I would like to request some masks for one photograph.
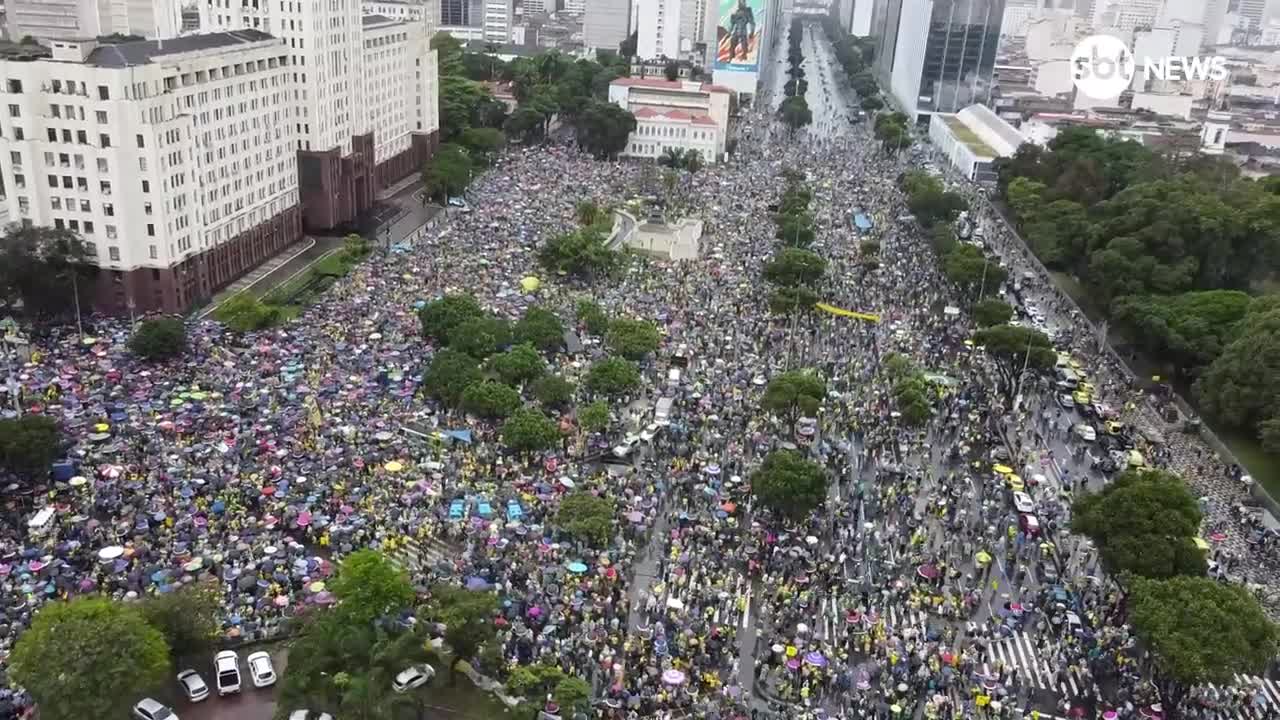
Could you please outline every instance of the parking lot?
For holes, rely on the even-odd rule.
[[[169,693],[161,701],[170,704],[181,720],[271,720],[275,711],[275,686],[256,690],[253,686],[245,660],[250,653],[265,648],[254,646],[238,650],[242,689],[239,694],[218,697],[216,693],[212,654],[202,663],[195,667],[211,690],[210,697],[202,702],[193,704],[182,698],[176,681],[165,691]],[[283,675],[287,661],[287,650],[279,645],[267,648],[271,653],[277,678]],[[175,672],[193,666],[183,665],[175,668]]]

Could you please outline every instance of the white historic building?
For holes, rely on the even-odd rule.
[[[658,158],[670,147],[699,153],[706,164],[716,163],[724,154],[728,130],[731,91],[724,87],[695,81],[671,81],[648,78],[621,78],[610,83],[609,100],[635,114],[637,124],[622,155],[633,157]]]

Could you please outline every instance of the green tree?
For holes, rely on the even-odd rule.
[[[157,360],[171,358],[182,354],[186,348],[185,325],[180,318],[165,317],[146,320],[139,324],[130,339],[129,344],[130,351],[146,360]]]
[[[68,318],[75,308],[72,295],[78,291],[80,308],[85,315],[92,311],[95,276],[94,259],[79,235],[75,231],[15,223],[9,224],[0,240],[0,300],[13,304],[20,300],[24,311],[29,317],[61,319]]]
[[[339,601],[336,609],[347,622],[359,625],[367,624],[413,605],[415,594],[408,575],[386,556],[376,550],[363,549],[346,556],[339,565],[336,576],[328,585]]]
[[[62,444],[58,422],[50,416],[28,414],[17,418],[0,418],[0,466],[18,475],[34,481],[47,478],[53,462],[62,454]]]
[[[801,416],[814,417],[826,395],[826,384],[817,374],[810,370],[796,370],[783,373],[771,379],[768,383],[760,404],[767,412],[778,415],[785,419],[789,426],[793,426]]]
[[[571,493],[563,497],[555,516],[555,526],[574,537],[596,548],[604,548],[613,537],[616,510],[612,501],[589,492],[580,490]]]
[[[587,199],[577,203],[575,210],[578,224],[583,227],[589,227],[607,219],[607,212],[592,200]]]
[[[786,245],[803,248],[810,246],[817,239],[811,214],[801,212],[792,214],[779,215],[777,222],[776,237]]]
[[[764,278],[776,285],[793,287],[803,285],[812,285],[822,278],[828,265],[824,259],[812,252],[801,248],[783,247],[764,266]]]
[[[516,109],[505,121],[503,129],[507,136],[517,139],[521,142],[527,143],[534,142],[542,138],[545,132],[544,119],[542,114],[532,107],[522,106]]]
[[[628,318],[620,318],[613,321],[605,338],[607,347],[613,352],[629,360],[639,361],[657,350],[661,341],[661,335],[656,325],[648,321]]]
[[[541,377],[546,371],[547,363],[533,346],[527,342],[511,348],[505,352],[495,356],[489,362],[491,369],[499,375],[503,381],[512,385],[518,386]]]
[[[607,428],[611,421],[611,411],[608,403],[603,400],[596,400],[578,410],[577,419],[582,428],[589,432],[601,431]]]
[[[474,165],[466,149],[458,145],[447,143],[440,146],[424,168],[422,179],[428,195],[442,201],[450,197],[461,195],[470,183],[474,170]]]
[[[1043,197],[1047,188],[1044,184],[1028,177],[1015,177],[1009,182],[1005,192],[1005,196],[1020,225],[1032,220],[1036,211],[1044,205]]]
[[[463,661],[474,661],[485,644],[495,642],[496,628],[494,622],[499,610],[498,596],[492,592],[477,592],[450,585],[436,585],[431,588],[430,599],[424,609],[424,616],[428,621],[441,623],[446,627],[444,641],[453,652],[453,665]]]
[[[635,130],[637,123],[633,114],[613,102],[591,98],[587,100],[575,118],[574,126],[579,147],[593,155],[598,159],[608,159],[614,157],[625,148],[630,134]]]
[[[446,295],[423,306],[419,312],[419,318],[422,325],[423,335],[434,340],[440,344],[449,344],[450,334],[457,327],[470,320],[485,317],[485,312],[473,295],[466,294]]]
[[[805,99],[801,96],[794,96],[785,99],[779,107],[779,116],[784,124],[788,127],[789,133],[794,134],[796,130],[812,123],[813,117],[812,112]]]
[[[479,128],[468,128],[462,132],[460,139],[461,145],[468,149],[473,157],[486,158],[486,163],[505,145],[506,139],[503,133],[497,129],[485,127]]]
[[[1276,416],[1280,410],[1275,400],[1280,394],[1280,373],[1270,372],[1268,362],[1280,348],[1280,309],[1262,309],[1246,316],[1235,331],[1235,337],[1204,372],[1194,387],[1200,405],[1208,415],[1229,426],[1241,428],[1256,427]]]
[[[1087,254],[1097,231],[1085,207],[1071,200],[1061,199],[1037,207],[1025,224],[1024,234],[1033,252],[1048,266],[1068,270],[1074,273],[1083,273],[1086,269]]]
[[[1203,577],[1180,576],[1162,580],[1134,578],[1130,584],[1128,598],[1129,620],[1143,644],[1154,656],[1156,670],[1155,679],[1166,710],[1178,718],[1185,695],[1193,687],[1210,683],[1231,686],[1240,675],[1261,675],[1277,651],[1277,631],[1252,593],[1242,585],[1226,584]]]
[[[997,385],[1005,400],[1007,409],[1012,409],[1017,393],[1021,390],[1020,380],[1025,372],[1043,372],[1055,367],[1057,354],[1048,338],[1041,332],[1032,329],[1005,324],[979,330],[974,336],[974,343],[983,347],[994,362],[997,376]]]
[[[450,334],[450,348],[464,352],[475,358],[484,359],[511,345],[512,341],[512,329],[510,323],[503,319],[489,316],[468,319],[459,325]]]
[[[1212,290],[1169,296],[1126,296],[1117,299],[1113,306],[1114,319],[1150,357],[1167,359],[1174,372],[1181,376],[1192,375],[1218,358],[1235,335],[1238,323],[1249,313],[1251,298],[1247,293],[1230,290]]]
[[[146,622],[161,633],[167,642],[171,657],[182,658],[204,653],[212,648],[216,640],[220,637],[224,612],[222,603],[223,591],[221,585],[213,581],[184,585],[176,591],[149,596],[137,606]]]
[[[560,441],[561,435],[555,422],[539,411],[528,408],[521,408],[512,413],[503,425],[501,433],[503,443],[513,450],[520,452],[538,452],[552,448]]]
[[[623,359],[610,357],[593,364],[588,372],[586,380],[586,387],[591,392],[607,396],[615,397],[627,395],[639,387],[641,380],[638,369],[634,364]]]
[[[972,314],[975,321],[980,327],[988,327],[1007,323],[1013,318],[1013,309],[1006,303],[998,299],[988,298],[975,303],[972,309]]]
[[[781,450],[770,453],[759,468],[751,477],[751,492],[760,505],[795,523],[803,522],[812,512],[823,504],[827,495],[827,480],[824,469],[819,465],[804,458],[798,451]]]
[[[895,383],[892,390],[896,408],[902,423],[910,427],[918,427],[924,425],[933,416],[933,411],[928,384],[918,370],[913,369],[910,373],[898,379]]]
[[[507,417],[522,405],[520,393],[512,387],[493,380],[487,380],[470,385],[464,390],[461,397],[461,407],[465,412],[487,419],[502,419]]]
[[[1088,536],[1093,542],[1108,573],[1114,576],[1129,574],[1152,578],[1165,578],[1177,575],[1204,575],[1206,570],[1205,554],[1194,543],[1202,518],[1198,503],[1178,476],[1159,470],[1129,470],[1115,477],[1101,492],[1081,496],[1073,503],[1071,526],[1073,531]]]
[[[574,391],[574,384],[557,375],[545,375],[533,383],[531,387],[532,396],[540,403],[547,408],[562,409],[571,402]]]
[[[964,244],[956,244],[943,258],[943,267],[944,273],[950,281],[970,291],[975,291],[982,295],[996,288],[1007,279],[1007,272],[996,263],[986,257],[980,249],[972,245]]]
[[[599,304],[589,299],[580,299],[576,306],[578,321],[583,324],[589,334],[597,336],[605,335],[611,324],[609,316]]]
[[[563,348],[565,328],[557,313],[542,307],[534,306],[527,309],[513,328],[514,341],[518,343],[527,343],[544,352],[554,352]]]
[[[245,333],[267,328],[282,322],[284,315],[279,307],[266,304],[244,292],[236,295],[219,305],[212,315],[235,332]]]
[[[800,286],[798,287],[780,287],[775,289],[769,298],[769,308],[772,313],[782,315],[800,312],[813,312],[816,304],[822,299],[817,293],[806,287]]]
[[[958,246],[955,232],[950,223],[944,222],[936,222],[930,226],[930,243],[936,253],[941,257],[945,258],[948,254]]]
[[[80,720],[93,717],[126,717],[135,700],[171,680],[169,651],[162,634],[147,623],[137,608],[100,597],[84,597],[67,602],[50,602],[34,615],[31,627],[21,633],[9,658],[10,678],[27,690],[40,708],[40,716],[45,720]]]
[[[658,158],[657,163],[660,165],[673,168],[678,168],[683,165],[684,157],[684,150],[677,147],[667,147]]]
[[[622,258],[620,253],[607,247],[607,237],[595,227],[588,227],[549,238],[538,251],[538,261],[549,272],[571,275],[588,280],[609,275],[621,268]]]
[[[445,349],[435,353],[423,380],[423,389],[429,395],[451,407],[457,406],[465,390],[471,385],[480,382],[484,377],[478,366],[478,362],[474,357],[453,349]]]

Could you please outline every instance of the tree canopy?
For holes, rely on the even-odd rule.
[[[821,279],[826,272],[827,264],[825,259],[806,249],[794,247],[782,247],[764,266],[764,276],[766,280],[780,286],[792,287],[803,285],[812,285]]]
[[[363,549],[346,556],[339,564],[336,576],[328,585],[340,602],[335,608],[348,622],[359,625],[367,624],[411,606],[415,596],[414,590],[407,574],[382,553],[371,549]]]
[[[783,417],[791,426],[802,416],[815,416],[827,392],[825,382],[812,370],[796,370],[783,373],[770,379],[761,400],[762,407],[767,411]]]
[[[1191,687],[1208,683],[1230,686],[1238,675],[1260,675],[1277,652],[1277,630],[1250,591],[1240,585],[1220,583],[1209,578],[1180,576],[1164,579],[1135,578],[1130,585],[1128,597],[1129,620],[1143,644],[1154,656],[1157,669],[1156,680],[1166,703],[1176,708]]]
[[[1006,303],[1000,300],[992,298],[987,298],[975,303],[971,310],[975,322],[981,327],[987,327],[1009,323],[1013,316],[1013,308]]]
[[[27,690],[39,706],[41,718],[48,720],[80,720],[91,717],[125,717],[134,702],[155,688],[172,681],[169,649],[161,632],[148,624],[137,608],[102,597],[84,597],[65,602],[48,602],[34,616],[31,626],[20,634],[8,660],[12,680]]]
[[[81,312],[86,315],[93,310],[93,285],[97,269],[91,264],[94,260],[81,237],[75,231],[15,223],[8,225],[0,239],[0,300],[11,305],[20,300],[24,311],[29,317],[59,319],[66,318],[74,311],[73,292],[78,289]]]
[[[422,389],[430,396],[452,407],[457,406],[467,388],[483,379],[483,375],[475,358],[463,352],[451,349],[445,349],[435,353],[423,379]]]
[[[631,361],[640,361],[657,350],[661,341],[661,333],[654,323],[644,320],[629,318],[618,318],[612,322],[605,339],[607,347],[614,353]]]
[[[586,491],[576,491],[563,497],[555,516],[555,526],[594,547],[601,548],[607,545],[614,533],[615,511],[614,503],[610,500]]]
[[[507,417],[523,404],[519,393],[514,387],[492,380],[485,380],[471,385],[463,391],[459,405],[466,412],[487,419],[501,419]]]
[[[137,605],[144,619],[162,634],[169,648],[171,658],[181,658],[209,651],[221,634],[224,609],[222,605],[223,588],[216,582],[204,582],[185,585],[174,591],[150,596]]]
[[[0,467],[31,480],[39,480],[47,477],[53,463],[61,453],[61,436],[57,420],[45,415],[26,414],[18,418],[0,418]]]
[[[608,248],[606,234],[594,225],[555,236],[548,239],[538,251],[538,262],[549,272],[560,273],[588,280],[608,276],[622,267],[622,252]]]
[[[1037,330],[1005,324],[982,329],[975,333],[974,342],[984,348],[994,361],[997,372],[997,385],[1005,399],[1008,407],[1012,407],[1024,370],[1032,372],[1049,370],[1056,365],[1057,354],[1047,336]]]
[[[1117,323],[1126,329],[1137,344],[1152,357],[1168,359],[1175,372],[1193,373],[1211,364],[1234,338],[1237,325],[1245,316],[1251,306],[1251,297],[1244,292],[1231,290],[1213,290],[1186,293],[1172,296],[1127,296],[1119,298],[1113,306]]]
[[[638,388],[641,380],[637,367],[632,363],[624,359],[610,357],[593,364],[587,373],[586,386],[591,392],[603,395],[616,397],[626,395]]]
[[[181,319],[172,317],[164,317],[145,320],[137,326],[129,341],[129,348],[132,353],[147,360],[161,360],[181,355],[186,349],[186,338],[185,325]]]
[[[486,313],[474,297],[468,294],[446,295],[423,306],[419,312],[419,317],[424,335],[435,340],[441,344],[448,344],[451,331],[469,320],[484,317]]]
[[[1194,542],[1202,517],[1198,504],[1181,479],[1171,473],[1155,470],[1127,470],[1114,478],[1111,483],[1098,493],[1082,495],[1073,504],[1071,526],[1073,531],[1092,538],[1107,573],[1117,576],[1128,574],[1153,578],[1163,578],[1179,575],[1204,576],[1206,569],[1205,553]]]
[[[501,431],[502,441],[508,448],[520,452],[538,452],[552,448],[560,441],[561,435],[556,423],[541,412],[530,408],[521,408],[512,413],[503,425]]]
[[[824,503],[827,495],[827,478],[823,467],[805,458],[798,451],[778,450],[769,454],[760,467],[751,477],[751,493],[765,507],[792,522],[802,522],[814,510]]]
[[[491,358],[489,362],[490,368],[500,376],[503,381],[512,385],[519,385],[539,378],[546,372],[547,363],[531,343],[525,342]]]
[[[516,343],[529,343],[534,347],[544,352],[554,352],[563,348],[565,327],[559,316],[554,312],[543,307],[533,306],[527,309],[513,328],[513,335]]]
[[[558,409],[567,406],[573,398],[575,388],[573,384],[558,375],[545,375],[534,381],[531,387],[531,392],[534,398],[545,407]]]

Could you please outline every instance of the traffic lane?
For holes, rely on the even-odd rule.
[[[270,653],[277,678],[283,677],[287,664],[288,656],[287,649],[280,644],[265,647],[253,646],[238,650],[242,691],[237,694],[219,697],[216,692],[211,653],[207,662],[198,663],[195,668],[210,687],[211,693],[208,699],[194,704],[183,700],[174,708],[177,715],[185,720],[272,720],[276,710],[275,694],[277,686],[259,689],[254,688],[245,660],[248,655],[259,650],[265,650]]]

